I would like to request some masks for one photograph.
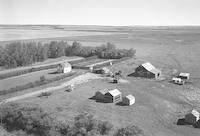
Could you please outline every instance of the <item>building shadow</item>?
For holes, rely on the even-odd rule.
[[[122,102],[119,102],[115,104],[118,106],[129,106],[127,105]]]
[[[179,120],[178,118],[177,125],[191,125],[191,124],[186,122],[185,119],[186,118],[180,118]]]
[[[93,100],[97,102],[98,103],[111,103],[107,101],[102,99],[103,100],[99,99],[96,99],[95,96],[92,97],[88,99]]]
[[[137,75],[139,74],[136,74],[135,72],[133,73],[126,75],[130,77],[132,76],[135,77],[141,77]]]

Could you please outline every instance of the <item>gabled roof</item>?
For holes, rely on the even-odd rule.
[[[114,97],[121,94],[121,92],[117,89],[113,89],[115,90],[111,90],[108,92],[106,92],[112,95]]]
[[[147,62],[140,65],[143,66],[146,70],[156,74],[160,72],[160,70],[156,69],[151,63]]]
[[[65,62],[58,65],[61,65],[59,66],[66,67],[71,67],[71,64],[67,62]]]
[[[156,69],[151,63],[147,62],[145,63],[142,64],[142,65],[146,70],[150,71],[154,69]]]
[[[104,89],[97,91],[104,95],[110,90],[107,89]]]
[[[132,95],[130,94],[125,97],[130,100],[134,99],[136,98]]]
[[[194,115],[195,117],[199,118],[200,115],[198,111],[194,109],[193,109],[190,114]]]
[[[173,77],[172,80],[175,81],[181,81],[181,78],[179,78]]]

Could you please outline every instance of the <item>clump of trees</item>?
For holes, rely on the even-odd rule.
[[[51,117],[50,115],[37,105],[31,104],[20,104],[13,103],[9,104],[5,104],[3,107],[2,105],[0,112],[1,118],[3,124],[2,125],[5,129],[11,133],[16,135],[17,136],[144,136],[144,132],[139,127],[135,126],[130,126],[123,128],[115,130],[112,124],[106,121],[97,120],[91,115],[87,113],[84,113],[79,115],[74,118],[74,121],[67,123],[60,122]]]
[[[77,56],[88,57],[96,55],[100,58],[113,59],[117,59],[125,57],[132,57],[135,55],[136,51],[133,49],[116,49],[115,45],[111,43],[104,44],[98,47],[82,46],[80,42],[74,41],[71,46],[65,41],[52,41],[48,43],[34,42],[15,42],[5,45],[4,47],[0,46],[0,66],[3,66],[7,68],[11,68],[21,66],[25,66],[31,64],[35,62],[40,62],[45,60],[49,58],[57,58],[63,56]]]

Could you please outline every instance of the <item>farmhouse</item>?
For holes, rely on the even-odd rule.
[[[115,90],[111,90],[105,94],[105,98],[107,102],[117,103],[121,101],[122,101],[122,93],[117,89],[113,89]]]
[[[122,102],[124,103],[122,104],[129,105],[133,105],[135,102],[135,97],[134,96],[130,94],[131,95],[128,95],[124,97],[123,98]]]
[[[185,122],[192,124],[195,124],[199,119],[200,115],[198,111],[194,109],[191,111],[191,112],[185,115]]]
[[[191,73],[180,73],[179,76],[179,78],[189,80],[190,74]]]
[[[58,73],[67,73],[71,72],[72,68],[71,64],[67,62],[64,63],[60,64],[59,63],[57,70]]]
[[[110,90],[106,89],[104,89],[97,91],[95,94],[95,99],[98,100],[103,100],[101,101],[105,100],[105,94]]]
[[[160,76],[161,72],[161,71],[155,68],[151,63],[147,62],[140,65],[140,66],[135,69],[135,73],[137,76],[151,78],[158,78]]]

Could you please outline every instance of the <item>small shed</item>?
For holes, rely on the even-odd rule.
[[[104,100],[105,98],[105,94],[110,90],[107,89],[103,89],[98,91],[95,93],[95,99],[98,100]]]
[[[109,74],[110,70],[106,67],[102,67],[104,68],[94,70],[95,73],[98,74]]]
[[[128,105],[133,105],[135,102],[135,97],[134,96],[130,94],[131,95],[128,95],[124,97],[123,98],[122,100],[123,104]]]
[[[191,73],[182,73],[182,71],[179,75],[179,78],[187,80],[189,80],[190,74]]]
[[[185,122],[192,124],[195,124],[199,119],[200,115],[198,111],[194,109],[191,111],[191,112],[185,115]]]
[[[137,76],[149,78],[157,78],[161,75],[161,71],[155,68],[151,63],[147,62],[145,63],[144,63],[139,66],[135,69],[135,73]]]
[[[122,101],[122,93],[117,89],[113,89],[115,90],[111,90],[105,94],[105,98],[107,102],[117,103],[121,101]]]
[[[173,77],[172,80],[172,82],[176,84],[183,85],[185,84],[185,81],[184,81],[180,78]]]
[[[71,72],[72,68],[71,64],[67,62],[64,63],[60,64],[59,63],[57,70],[58,73],[67,73]]]

